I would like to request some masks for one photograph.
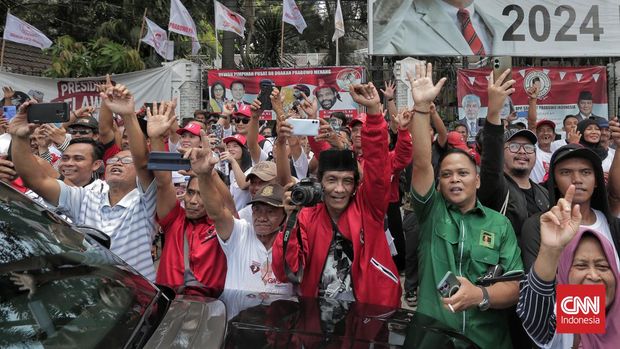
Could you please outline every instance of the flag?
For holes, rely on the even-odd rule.
[[[299,9],[294,0],[283,0],[283,22],[288,23],[296,27],[299,33],[302,34],[307,25]]]
[[[232,11],[223,5],[218,1],[214,1],[215,5],[215,24],[216,30],[220,30],[229,31],[234,33],[244,38],[245,24],[246,20],[240,15]]]
[[[23,21],[7,12],[6,20],[3,38],[6,40],[15,42],[40,48],[41,49],[48,48],[54,43],[49,39],[43,33],[33,26]]]
[[[192,54],[196,54],[201,47],[199,43],[195,24],[187,9],[183,5],[180,0],[171,0],[170,18],[168,26],[168,30],[183,35],[188,36],[192,38]]]
[[[147,33],[141,41],[153,47],[158,54],[162,57],[167,60],[173,60],[174,42],[167,40],[167,32],[150,20],[144,16],[147,26]]]
[[[335,15],[335,30],[334,34],[331,41],[335,41],[339,38],[343,37],[345,33],[345,29],[343,19],[341,7],[340,2],[340,0],[338,0],[337,5],[337,7]]]

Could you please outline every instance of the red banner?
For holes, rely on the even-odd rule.
[[[581,112],[578,102],[581,96],[591,97],[592,103],[592,114],[597,116],[608,117],[606,68],[602,65],[593,67],[549,67],[523,68],[513,67],[512,72],[512,78],[517,81],[514,86],[516,90],[507,101],[500,115],[503,119],[513,110],[517,113],[517,117],[521,119],[527,119],[528,101],[526,89],[534,84],[538,84],[540,90],[538,102],[538,120],[549,119],[556,123],[556,132],[563,135],[562,129],[562,121],[566,115],[575,115]],[[485,118],[488,103],[487,94],[488,78],[491,71],[487,69],[459,69],[457,75],[457,91],[459,110],[459,119],[465,123],[470,122],[475,118]]]
[[[237,103],[250,104],[259,94],[261,90],[261,81],[265,84],[272,84],[279,88],[284,96],[284,104],[285,110],[295,107],[302,101],[301,92],[318,101],[320,117],[326,117],[334,112],[344,112],[349,118],[357,117],[358,107],[349,94],[348,85],[362,83],[365,79],[363,67],[353,67],[329,67],[249,70],[211,70],[208,74],[208,79],[210,94],[210,109],[217,112],[221,111],[223,101],[233,101]],[[265,111],[262,116],[263,119],[273,119],[276,115],[271,111]]]

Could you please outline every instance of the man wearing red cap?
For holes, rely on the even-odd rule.
[[[195,147],[200,147],[200,132],[202,128],[200,124],[192,122],[190,122],[183,128],[177,129],[176,132],[180,137],[180,148],[185,149],[189,149]]]
[[[549,169],[549,166],[552,154],[551,148],[551,144],[555,139],[555,124],[552,120],[543,119],[536,123],[536,133],[538,141],[536,145],[536,161],[531,173],[530,174],[530,179],[536,183],[540,183],[543,182]]]

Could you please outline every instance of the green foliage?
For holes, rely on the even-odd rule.
[[[58,78],[63,77],[82,77],[102,75],[109,73],[124,73],[144,69],[145,65],[136,49],[129,48],[105,38],[101,38],[85,43],[75,41],[72,37],[67,35],[57,38],[54,44],[47,52],[52,58],[52,67],[45,72],[45,76]]]

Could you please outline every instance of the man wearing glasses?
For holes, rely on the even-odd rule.
[[[73,124],[69,125],[68,129],[68,133],[72,134],[72,138],[91,138],[94,140],[98,140],[98,135],[99,123],[94,117],[90,116],[91,117],[77,119]]]
[[[104,105],[111,111],[122,116],[129,140],[129,150],[121,151],[106,160],[105,178],[110,190],[101,192],[79,187],[72,187],[42,172],[30,150],[29,138],[31,131],[27,119],[28,106],[34,102],[24,103],[8,129],[13,139],[12,153],[15,170],[22,178],[26,186],[38,194],[45,200],[55,206],[76,224],[91,226],[99,229],[111,237],[111,250],[144,276],[155,281],[155,272],[151,252],[152,239],[156,228],[154,216],[156,205],[156,186],[152,172],[147,170],[148,153],[145,139],[135,115],[135,103],[132,94],[122,85],[108,86],[101,94]]]
[[[518,238],[523,224],[528,217],[536,213],[545,211],[550,207],[547,189],[528,179],[536,161],[536,146],[537,138],[534,133],[526,129],[520,130],[511,129],[505,132],[500,119],[499,113],[504,103],[506,96],[514,91],[512,87],[514,80],[506,81],[507,71],[494,82],[490,80],[488,89],[489,107],[485,126],[483,130],[483,151],[480,174],[481,184],[478,194],[481,204],[503,213],[511,222]]]

